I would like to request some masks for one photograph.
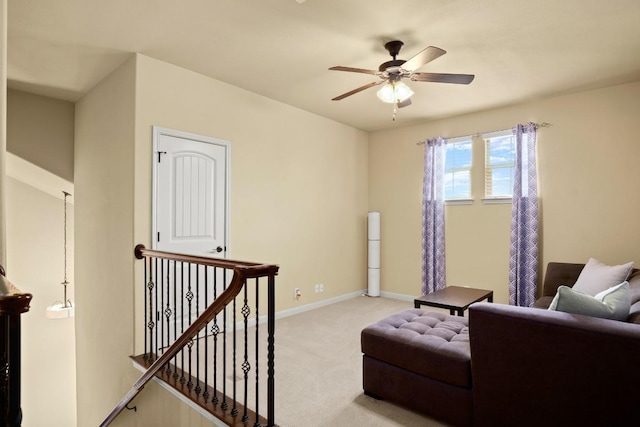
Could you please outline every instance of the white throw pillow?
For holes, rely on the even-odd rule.
[[[594,258],[590,258],[580,274],[576,282],[573,287],[574,291],[593,296],[614,286],[626,281],[633,267],[633,261],[622,265],[610,266],[604,264]]]
[[[566,286],[560,286],[549,308],[551,310],[617,320],[626,320],[629,314],[631,302],[629,285],[626,281],[597,294],[595,297],[578,292]]]

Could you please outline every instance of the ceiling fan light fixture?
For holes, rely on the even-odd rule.
[[[414,95],[414,93],[411,88],[404,83],[403,82],[399,82],[395,84],[395,97],[397,102],[402,102]]]
[[[415,93],[407,85],[402,82],[386,83],[377,93],[378,98],[382,101],[386,103],[397,103],[402,102],[406,100],[411,97]]]

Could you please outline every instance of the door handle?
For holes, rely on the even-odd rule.
[[[220,246],[218,246],[218,247],[214,249],[214,253],[215,252],[219,253],[223,251],[223,248]]]

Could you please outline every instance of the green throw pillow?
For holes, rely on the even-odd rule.
[[[616,320],[626,320],[629,314],[631,298],[628,282],[626,281],[618,285],[605,290],[594,296],[584,294],[564,285],[559,287],[555,296],[548,310],[560,311],[569,313]]]

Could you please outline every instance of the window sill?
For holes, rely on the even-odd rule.
[[[483,198],[482,201],[485,204],[511,204],[512,202],[512,198],[510,197],[495,197],[491,198]]]
[[[475,199],[448,199],[450,200],[445,200],[445,205],[469,205],[473,204],[474,200]]]

